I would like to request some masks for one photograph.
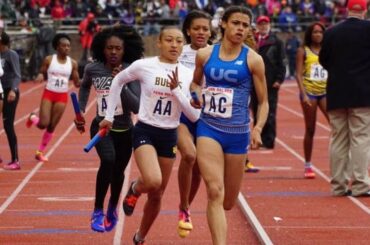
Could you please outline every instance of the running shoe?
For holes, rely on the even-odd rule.
[[[45,156],[44,155],[42,151],[38,151],[37,149],[35,156],[35,159],[39,161],[46,162],[48,161],[48,158]]]
[[[109,231],[113,230],[116,225],[118,221],[118,217],[116,209],[116,207],[111,207],[109,204],[106,216],[104,220],[104,222],[105,230],[109,232]]]
[[[136,232],[133,237],[133,241],[134,245],[145,245],[145,240],[144,239],[136,240]]]
[[[304,178],[308,179],[312,179],[315,178],[315,174],[311,167],[305,167],[304,174]]]
[[[190,231],[188,230],[182,229],[178,227],[177,229],[178,235],[182,238],[183,238],[187,237],[190,233]]]
[[[181,229],[191,231],[193,228],[192,221],[191,223],[190,213],[189,209],[185,210],[184,209],[180,209],[179,212],[179,217],[178,228]]]
[[[248,159],[247,162],[245,164],[244,171],[248,173],[256,173],[260,171],[260,169],[259,169],[252,164]]]
[[[33,123],[32,118],[37,115],[33,112],[31,112],[26,122],[26,127],[29,128],[33,125]]]
[[[20,164],[18,161],[13,161],[15,162],[11,162],[3,166],[4,169],[7,170],[19,170],[21,169]]]
[[[100,232],[104,232],[105,231],[104,222],[104,215],[103,210],[99,209],[93,212],[91,219],[91,229],[94,231]]]
[[[135,182],[134,180],[131,184],[129,189],[125,197],[123,204],[123,209],[125,213],[127,216],[131,216],[133,212],[138,199],[140,196],[140,194],[135,194],[133,190],[133,185]]]

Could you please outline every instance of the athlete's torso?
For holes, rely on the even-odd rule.
[[[306,92],[311,95],[324,95],[326,92],[326,83],[328,75],[327,71],[320,65],[318,55],[313,52],[309,47],[305,46],[304,49],[305,49],[305,53],[303,81],[303,85],[305,89]]]
[[[203,93],[204,102],[204,107],[201,115],[201,119],[211,126],[223,131],[231,133],[240,133],[249,132],[249,111],[248,106],[250,93],[252,86],[252,82],[251,74],[248,67],[247,60],[247,55],[249,50],[247,46],[243,46],[239,55],[234,59],[230,61],[224,61],[219,58],[220,44],[215,44],[208,60],[204,67],[204,73],[206,80],[206,86]]]
[[[52,55],[52,59],[47,71],[47,75],[48,81],[47,79],[46,89],[47,89],[54,92],[60,93],[64,93],[68,92],[68,87],[70,76],[72,72],[72,63],[71,58],[67,56],[67,58],[66,63],[62,64],[58,62],[56,54]]]

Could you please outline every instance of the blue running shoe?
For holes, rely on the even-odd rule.
[[[103,210],[99,209],[93,212],[91,219],[91,229],[98,232],[103,232],[105,231],[104,222],[104,215]]]
[[[105,230],[109,232],[109,231],[113,230],[116,225],[118,221],[118,217],[117,212],[115,207],[111,207],[110,204],[108,207],[107,214],[104,220],[104,224]]]

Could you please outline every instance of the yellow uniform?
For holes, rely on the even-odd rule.
[[[327,72],[320,64],[318,59],[319,59],[318,55],[314,53],[311,49],[306,46],[304,47],[305,51],[304,69],[303,76],[303,86],[307,94],[315,96],[321,96],[326,94],[327,76]]]

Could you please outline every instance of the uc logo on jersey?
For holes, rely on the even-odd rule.
[[[230,69],[231,70],[226,70],[222,68],[221,69],[211,68],[210,73],[210,75],[213,80],[218,81],[224,80],[228,82],[236,83],[238,81],[237,78],[238,72],[239,71]]]

